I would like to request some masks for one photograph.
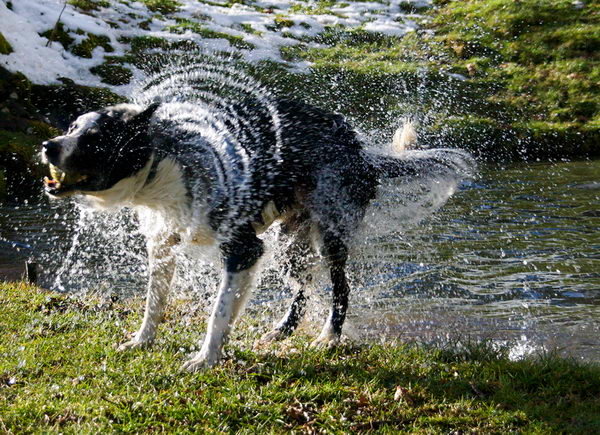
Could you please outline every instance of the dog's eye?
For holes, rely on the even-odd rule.
[[[77,127],[77,125],[75,124],[71,124],[68,129],[67,133],[72,133]]]

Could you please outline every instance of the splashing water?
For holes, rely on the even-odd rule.
[[[238,68],[232,68],[228,61],[214,57],[201,64],[179,59],[142,81],[131,97],[132,102],[144,107],[155,102],[162,103],[156,115],[175,123],[189,133],[214,138],[216,143],[224,145],[212,157],[218,159],[229,176],[249,173],[247,168],[236,169],[231,161],[241,161],[245,166],[251,163],[238,156],[244,152],[243,139],[230,134],[232,127],[244,125],[235,131],[255,135],[254,140],[260,140],[259,133],[250,125],[254,120],[235,108],[235,101],[252,101],[260,116],[271,118],[275,133],[275,157],[280,146],[281,126],[273,94],[256,80]],[[126,293],[132,289],[143,289],[147,276],[147,263],[143,237],[139,232],[136,214],[126,209],[107,212],[92,211],[82,203],[74,202],[73,233],[70,245],[65,254],[51,286],[56,289],[69,292],[90,291]],[[356,255],[361,256],[361,247],[401,231],[409,225],[414,224],[442,206],[457,189],[460,170],[410,182],[400,183],[389,181],[380,186],[378,197],[367,211],[363,226],[354,239]],[[180,294],[205,300],[215,291],[218,281],[219,254],[216,248],[202,249],[187,247],[178,254]],[[266,243],[268,253],[262,261],[263,270],[256,299],[266,304],[285,300],[291,293],[287,277],[283,275],[282,260],[285,247],[277,224],[261,236]],[[320,289],[327,286],[326,275],[315,265],[315,274],[321,278],[315,287]],[[369,147],[383,152],[386,145],[365,143]],[[157,215],[145,218],[160,225],[161,219]],[[266,171],[267,185],[276,174]],[[405,151],[407,159],[422,151]],[[246,186],[253,182],[246,179]]]
[[[600,312],[599,237],[600,217],[597,212],[600,199],[597,178],[600,161],[522,166],[483,170],[480,179],[462,186],[441,212],[429,216],[417,225],[395,220],[386,224],[385,217],[376,225],[389,230],[385,236],[373,236],[366,230],[364,239],[358,238],[347,270],[352,289],[349,317],[344,330],[353,338],[376,340],[399,337],[403,340],[442,343],[461,337],[498,340],[502,344],[511,343],[511,356],[517,358],[530,352],[557,348],[566,355],[600,362]],[[130,212],[100,213],[62,202],[0,207],[0,237],[32,247],[40,267],[40,284],[49,287],[56,281],[58,268],[63,267],[60,282],[64,291],[97,292],[101,294],[142,295],[145,282],[145,249]],[[218,257],[203,249],[181,254],[183,263],[178,280],[179,296],[190,301],[189,310],[205,309],[218,283]],[[280,275],[282,245],[275,245],[263,261],[265,270],[248,308],[250,312],[264,314],[265,309],[280,316],[291,294],[287,278]],[[323,313],[329,305],[328,281],[323,277],[315,286],[308,313]],[[270,247],[277,235],[276,228],[264,235]],[[69,258],[66,254],[77,236],[77,248]],[[11,255],[31,255],[23,249],[17,253],[11,248]],[[268,316],[259,321],[267,327],[270,321]],[[371,225],[369,216],[365,225]]]
[[[500,261],[512,260],[514,255],[499,238],[507,229],[495,235],[486,227],[488,212],[482,209],[479,221],[464,218],[483,203],[495,208],[494,201],[505,204],[506,197],[483,200],[472,192],[484,192],[487,186],[476,183],[462,184],[454,173],[440,173],[436,176],[403,183],[388,181],[379,188],[377,199],[368,208],[364,222],[354,241],[348,274],[352,289],[352,300],[346,332],[353,337],[370,339],[387,336],[417,337],[425,341],[450,339],[454,331],[482,336],[482,330],[511,331],[507,337],[516,339],[513,357],[530,352],[535,346],[529,343],[531,332],[540,323],[531,320],[536,311],[522,306],[546,297],[543,284],[548,275],[533,271],[507,275],[481,260],[468,244],[472,242],[474,232],[488,235],[497,243]],[[129,295],[143,293],[147,276],[147,262],[144,238],[139,231],[136,214],[126,209],[104,212],[92,211],[83,204],[75,201],[67,203],[52,203],[44,227],[35,229],[38,233],[49,230],[47,241],[39,251],[39,262],[46,266],[43,284],[65,292]],[[273,93],[250,76],[220,61],[202,64],[172,65],[143,81],[131,100],[143,106],[160,100],[162,115],[175,120],[189,131],[214,136],[226,144],[215,156],[224,162],[242,148],[237,139],[228,133],[230,127],[253,121],[232,108],[231,101],[249,99],[256,102],[260,115],[273,120],[276,145],[280,140],[280,126]],[[219,281],[219,249],[189,247],[179,252],[178,296],[193,301],[190,310],[208,310]],[[283,271],[285,241],[281,243],[280,228],[276,224],[262,236],[268,250],[262,262],[263,270],[249,310],[279,316],[293,291]],[[329,285],[326,273],[319,269],[319,261],[315,260],[316,281],[312,289],[313,306],[307,311],[318,320],[329,306]],[[431,215],[462,187],[462,193],[441,213]],[[372,150],[384,152],[388,145],[383,142],[365,144]],[[577,283],[571,292],[588,296],[590,289]],[[521,220],[517,211],[506,219]],[[421,152],[408,150],[405,158]],[[487,288],[493,283],[498,286],[493,291]],[[530,257],[528,267],[537,262]],[[246,134],[257,134],[251,127]],[[546,284],[554,289],[561,285]],[[456,229],[453,222],[462,222]]]

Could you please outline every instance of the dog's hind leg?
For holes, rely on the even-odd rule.
[[[348,249],[346,245],[340,237],[330,232],[324,231],[322,242],[322,253],[329,267],[333,291],[333,295],[332,308],[319,336],[312,342],[312,346],[321,347],[329,346],[337,344],[340,340],[343,324],[345,320],[348,304],[350,290],[347,281],[345,273],[345,268],[348,256]]]
[[[302,287],[299,287],[296,292],[292,303],[282,318],[272,330],[261,337],[259,341],[260,344],[266,344],[275,341],[281,340],[289,336],[297,327],[305,312],[306,304],[307,299],[305,295]]]
[[[158,237],[148,241],[148,247],[150,274],[148,285],[147,295],[144,318],[140,327],[131,340],[122,344],[118,348],[120,351],[148,346],[152,343],[155,337],[157,327],[161,321],[167,304],[168,295],[171,287],[175,269],[175,255],[172,248],[179,242],[179,236],[175,235]]]
[[[309,258],[314,254],[310,240],[310,225],[306,222],[298,229],[290,230],[290,226],[286,224],[282,229],[283,234],[292,236],[292,240],[285,254],[287,262],[284,264],[288,270],[288,275],[292,284],[296,291],[293,301],[285,314],[282,318],[272,330],[261,337],[258,344],[264,344],[286,338],[296,329],[305,312],[307,298],[303,289],[311,282],[312,277],[308,270],[310,266],[310,262]]]
[[[206,335],[200,351],[182,366],[184,370],[195,371],[205,368],[214,366],[220,359],[223,345],[236,319],[241,312],[250,293],[253,283],[258,261],[263,252],[262,241],[253,233],[247,232],[243,234],[239,234],[231,241],[223,244],[221,248],[224,258],[224,266],[223,277],[213,309],[208,322]]]

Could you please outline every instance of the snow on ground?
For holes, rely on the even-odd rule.
[[[418,28],[413,16],[404,12],[408,3],[417,8],[430,6],[431,0],[399,1],[395,0],[338,2],[302,0],[247,0],[231,5],[224,1],[180,0],[176,11],[164,14],[151,10],[141,1],[124,0],[108,2],[111,6],[84,11],[63,0],[0,0],[0,31],[14,51],[7,55],[0,55],[0,64],[13,72],[21,72],[35,83],[44,84],[56,83],[61,76],[89,86],[107,86],[98,75],[94,75],[89,69],[105,62],[105,56],[123,57],[131,51],[130,38],[149,36],[175,40],[192,41],[206,51],[238,51],[247,62],[266,60],[284,63],[291,68],[302,70],[310,66],[306,62],[286,63],[280,55],[280,47],[302,43],[310,46],[323,46],[316,37],[329,26],[342,26],[346,29],[359,29],[394,36],[401,36]],[[72,53],[72,48],[87,39],[89,34],[109,37],[109,48],[95,47],[89,59]],[[66,49],[58,41],[51,41],[39,35],[54,28],[58,18],[73,41]],[[129,85],[108,85],[114,92],[125,95],[130,93]],[[132,65],[126,64],[136,77],[142,72]]]

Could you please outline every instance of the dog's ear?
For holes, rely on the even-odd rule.
[[[159,101],[151,104],[143,111],[136,115],[131,119],[130,124],[133,128],[138,129],[147,127],[148,124],[151,118],[154,113],[160,105]]]

